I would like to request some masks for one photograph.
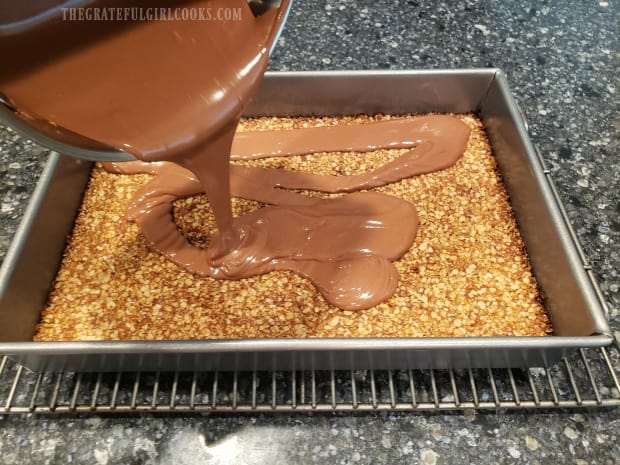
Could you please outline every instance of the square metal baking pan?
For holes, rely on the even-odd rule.
[[[54,279],[89,177],[92,164],[55,154],[51,156],[0,272],[0,352],[35,370],[109,371],[114,370],[263,370],[379,368],[384,369],[431,368],[528,367],[552,365],[569,352],[581,347],[600,347],[612,343],[611,332],[606,320],[606,307],[591,271],[571,229],[542,159],[529,140],[525,121],[511,95],[504,75],[497,69],[477,70],[322,72],[267,73],[259,91],[246,111],[246,116],[342,115],[386,113],[475,113],[482,119],[501,173],[555,332],[551,337],[393,338],[344,338],[147,341],[32,342],[33,334]]]

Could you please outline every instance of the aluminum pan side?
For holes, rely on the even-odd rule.
[[[600,347],[609,343],[609,339],[603,336],[581,337],[498,337],[476,338],[337,338],[188,341],[126,341],[34,342],[3,344],[3,351],[27,367],[39,371],[54,371],[73,370],[78,371],[159,370],[231,370],[353,369],[454,368],[518,367],[549,366],[574,349],[580,347]]]
[[[30,342],[38,316],[59,262],[69,221],[74,218],[90,167],[63,157],[51,159],[52,166],[36,191],[21,229],[3,266],[0,299],[0,353],[7,354],[29,368],[40,370],[77,370],[81,371],[157,369],[164,370],[255,369],[442,368],[529,366],[544,366],[554,363],[569,351],[581,347],[599,347],[611,343],[600,300],[588,280],[583,280],[573,256],[576,245],[565,240],[570,230],[554,213],[560,209],[540,173],[541,167],[527,150],[532,148],[517,111],[497,69],[484,70],[267,73],[259,92],[247,109],[247,115],[333,115],[368,113],[478,112],[493,134],[492,145],[498,159],[508,160],[505,176],[510,179],[510,171],[529,173],[528,182],[510,183],[509,192],[515,200],[527,185],[546,206],[530,213],[531,202],[517,202],[515,212],[518,222],[527,224],[529,215],[543,215],[550,224],[544,241],[552,241],[563,265],[553,268],[564,270],[566,282],[581,303],[565,314],[588,323],[582,333],[546,337],[327,339],[301,339],[218,341],[149,341]],[[536,248],[534,237],[524,237],[528,246],[532,242],[537,255],[533,272],[545,266],[544,247]],[[17,312],[26,314],[30,323],[17,331],[12,330]],[[563,309],[559,301],[547,303],[562,328]],[[34,207],[56,201],[57,213],[49,216],[46,209]],[[30,248],[35,247],[43,261],[38,265],[28,258]],[[36,290],[19,276],[38,281]],[[562,298],[544,288],[548,300]],[[524,236],[532,235],[525,225]]]
[[[552,188],[550,174],[544,167],[529,139],[520,111],[511,94],[505,76],[499,71],[488,95],[482,103],[480,113],[514,211],[521,234],[526,246],[530,261],[541,289],[547,310],[551,318],[555,335],[574,336],[588,334],[612,334],[605,317],[606,308],[597,291],[597,285],[587,274],[588,265],[563,212],[563,208]]]
[[[258,92],[245,110],[245,115],[249,117],[271,115],[285,116],[312,115],[344,115],[390,113],[394,114],[417,113],[465,113],[477,110],[493,82],[496,69],[472,69],[468,70],[398,71],[324,71],[267,73]]]
[[[35,327],[40,317],[40,311],[45,304],[63,254],[67,238],[71,232],[75,218],[81,203],[82,194],[89,179],[92,163],[58,156],[54,152],[50,157],[37,185],[0,270],[0,342],[30,340],[35,333]]]

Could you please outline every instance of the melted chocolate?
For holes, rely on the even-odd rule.
[[[132,153],[144,162],[108,165],[119,172],[149,171],[158,175],[137,193],[127,213],[140,227],[152,247],[192,273],[220,278],[237,279],[275,270],[291,270],[311,279],[329,302],[343,309],[369,308],[392,296],[399,280],[393,263],[411,247],[419,224],[413,204],[375,192],[358,192],[335,199],[314,199],[285,189],[296,188],[334,192],[348,192],[375,187],[410,176],[450,167],[464,151],[470,130],[457,119],[439,116],[366,125],[238,135],[232,140],[244,106],[256,89],[267,66],[268,53],[290,0],[282,0],[282,6],[255,19],[245,0],[172,1],[186,8],[239,8],[243,14],[236,21],[156,21],[125,24],[51,20],[0,38],[5,71],[0,71],[0,89],[24,117],[61,133],[82,135],[97,142]],[[234,158],[249,158],[321,151],[365,151],[378,147],[415,149],[370,173],[345,178],[229,165],[231,146]],[[207,250],[191,246],[175,226],[170,209],[175,198],[205,192],[215,214],[218,231]],[[238,218],[232,218],[230,206],[231,194],[264,202],[269,206]],[[54,51],[50,59],[41,53],[48,48]],[[94,4],[114,4],[112,0]]]
[[[31,29],[0,37],[0,50],[5,61],[0,72],[0,88],[20,113],[133,154],[138,158],[151,161],[186,156],[189,151],[201,150],[212,135],[235,123],[247,101],[260,81],[267,63],[269,47],[285,10],[276,8],[255,19],[246,0],[174,0],[155,4],[170,4],[185,8],[236,9],[242,13],[238,19],[227,21],[162,20],[158,21],[63,21],[61,15]],[[92,6],[116,5],[115,1],[80,2]],[[49,50],[54,59],[50,60],[41,55]],[[147,2],[130,2],[146,7]],[[32,53],[34,64],[27,61]]]
[[[232,165],[230,170],[232,195],[262,202],[271,205],[236,219],[233,226],[241,233],[241,243],[232,253],[218,257],[213,249],[200,249],[190,244],[177,229],[172,216],[172,203],[178,198],[201,193],[201,185],[191,172],[171,163],[147,163],[135,162],[107,164],[107,170],[123,174],[146,173],[157,175],[136,194],[128,211],[129,218],[138,224],[151,246],[188,271],[199,275],[219,278],[238,279],[275,270],[291,270],[310,279],[329,303],[344,309],[361,309],[373,306],[389,298],[397,288],[398,276],[392,262],[399,259],[412,246],[418,226],[418,217],[414,206],[407,201],[375,192],[364,192],[333,199],[312,198],[280,188],[301,189],[335,193],[374,188],[409,177],[446,168],[453,165],[465,150],[470,129],[457,119],[449,116],[425,117],[349,126],[339,126],[271,132],[237,132],[233,145],[233,157],[243,159],[258,158],[278,152],[289,156],[313,152],[310,146],[317,140],[331,151],[366,151],[380,148],[409,147],[415,143],[416,147],[376,170],[356,176],[332,176]]]

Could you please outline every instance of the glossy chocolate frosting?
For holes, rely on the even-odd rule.
[[[325,147],[334,152],[351,151],[367,151],[382,148],[415,147],[394,160],[367,173],[353,176],[329,176],[232,164],[230,172],[231,194],[270,205],[235,219],[233,227],[240,232],[241,243],[232,251],[218,257],[219,249],[200,249],[190,244],[176,227],[172,214],[172,204],[176,199],[202,192],[201,184],[191,172],[173,163],[148,163],[134,162],[106,164],[107,170],[123,174],[146,173],[157,175],[136,194],[128,211],[129,218],[138,224],[151,246],[188,271],[204,276],[237,279],[277,270],[291,270],[310,279],[329,303],[344,309],[364,309],[384,301],[395,292],[399,276],[392,263],[409,250],[415,238],[419,220],[414,205],[398,198],[374,192],[358,192],[338,198],[324,199],[306,196],[288,189],[299,189],[335,193],[371,189],[409,177],[446,168],[453,165],[465,150],[470,129],[457,118],[438,115],[365,124],[278,131],[237,133],[233,142],[233,158],[248,160],[278,153],[283,156],[310,153]]]

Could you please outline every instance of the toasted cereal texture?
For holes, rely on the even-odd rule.
[[[376,190],[414,202],[419,213],[420,225],[413,247],[396,265],[401,277],[397,290],[388,301],[364,311],[344,311],[328,305],[309,281],[291,272],[276,272],[237,281],[194,277],[149,249],[136,225],[125,220],[124,211],[134,192],[149,179],[149,175],[117,175],[95,168],[61,266],[34,339],[42,341],[63,340],[175,340],[190,339],[311,337],[542,336],[552,333],[508,199],[480,121],[472,115],[457,116],[473,129],[466,152],[456,165],[446,170],[410,178]],[[251,161],[246,164],[329,174],[354,174],[369,170],[401,154],[402,150],[379,150],[368,153],[326,153]],[[214,230],[214,217],[204,195],[178,200],[173,208],[177,224],[192,243],[204,248]],[[357,123],[391,118],[385,115],[348,117],[261,118],[242,121],[239,130],[266,130]],[[231,202],[235,216],[261,207],[260,203],[236,198]]]

